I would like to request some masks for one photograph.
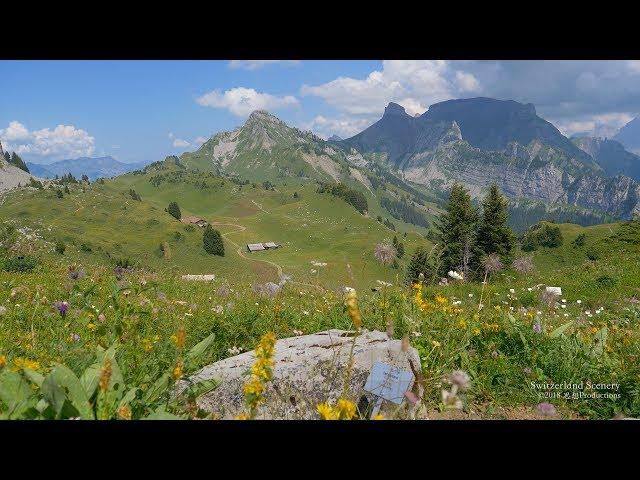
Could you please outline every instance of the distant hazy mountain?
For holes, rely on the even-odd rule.
[[[329,137],[327,141],[339,141],[343,140],[342,138],[337,135],[334,134]]]
[[[618,141],[601,138],[589,137],[583,137],[579,138],[572,138],[572,141],[580,148],[594,158],[603,169],[607,175],[612,176],[623,174],[640,181],[640,156],[625,150],[624,146]]]
[[[486,98],[475,98],[448,101],[432,105],[426,112],[417,118],[407,114],[402,106],[393,103],[389,104],[380,120],[362,132],[337,144],[350,148],[383,162],[406,179],[434,190],[446,192],[454,182],[464,183],[475,197],[480,196],[486,188],[495,182],[508,197],[519,199],[526,199],[547,204],[566,204],[606,213],[618,217],[627,217],[640,212],[640,183],[625,176],[610,177],[592,156],[577,146],[549,122],[537,116],[534,105]]]
[[[640,154],[640,117],[637,117],[621,128],[617,134],[613,139],[621,143],[626,149],[635,153]]]
[[[147,162],[131,163],[124,163],[116,160],[110,156],[93,158],[87,157],[57,161],[53,163],[44,165],[27,162],[29,169],[34,175],[45,178],[54,178],[56,175],[61,176],[69,172],[79,179],[83,175],[87,175],[91,181],[101,177],[106,178],[116,176],[142,168]]]

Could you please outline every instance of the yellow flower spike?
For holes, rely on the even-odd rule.
[[[250,420],[250,416],[249,415],[245,413],[241,413],[234,418],[237,420]]]
[[[175,380],[177,380],[182,377],[183,373],[183,364],[182,360],[179,360],[173,370],[173,376]]]
[[[371,419],[374,420],[385,420],[385,416],[382,414],[378,414],[376,415]]]
[[[358,305],[356,291],[354,290],[350,290],[347,295],[345,303],[347,307],[347,311],[357,331],[361,330],[362,320]]]
[[[97,328],[97,326],[96,325],[92,323],[88,323],[87,326],[87,327],[91,332],[95,332]]]
[[[5,367],[6,363],[6,356],[4,355],[0,355],[0,368],[1,368]]]
[[[111,360],[107,358],[104,363],[101,372],[99,382],[99,387],[101,391],[105,392],[108,388],[111,377],[112,371],[112,364]]]

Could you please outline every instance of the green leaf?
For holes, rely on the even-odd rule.
[[[100,373],[104,363],[105,358],[108,358],[113,361],[115,357],[115,350],[116,346],[115,344],[105,351],[98,350],[96,355],[97,361],[88,367],[82,375],[80,381],[88,398],[91,398],[95,392],[99,382]]]
[[[7,407],[6,418],[13,419],[21,418],[25,412],[36,404],[36,399],[29,382],[25,377],[18,373],[5,370],[0,375],[0,399]]]
[[[23,371],[27,379],[38,386],[39,387],[41,387],[44,380],[44,376],[38,372],[30,369],[25,368]]]
[[[170,374],[169,372],[166,372],[153,383],[153,384],[145,393],[143,400],[145,404],[150,404],[157,400],[163,393],[167,392],[169,386]]]
[[[118,409],[128,405],[132,401],[136,398],[136,395],[140,389],[138,387],[134,387],[130,389],[129,389],[127,393],[123,396],[118,405]]]
[[[593,354],[598,355],[603,354],[606,344],[608,335],[608,327],[604,327],[598,331],[594,336],[593,341],[593,351],[592,349]]]
[[[205,353],[207,349],[211,346],[215,338],[215,333],[212,333],[203,340],[196,345],[190,349],[186,356],[190,360],[196,360]]]
[[[183,396],[197,398],[215,389],[220,385],[221,381],[217,379],[208,379],[190,385],[180,394]]]
[[[165,410],[164,407],[159,407],[155,412],[144,418],[144,420],[182,420],[183,418],[179,416],[170,413]]]
[[[556,338],[563,334],[574,322],[574,320],[572,320],[568,322],[553,330],[549,335],[550,338]]]
[[[79,416],[83,419],[94,419],[93,411],[83,386],[80,381],[72,371],[67,367],[61,364],[55,364],[55,367],[43,382],[42,389],[46,399],[53,407],[57,414],[61,413],[66,399],[77,411]]]

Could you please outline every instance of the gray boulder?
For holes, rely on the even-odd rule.
[[[385,333],[378,331],[364,331],[354,339],[354,332],[334,329],[313,334],[281,339],[276,342],[274,358],[275,364],[273,380],[267,384],[264,403],[259,410],[258,419],[318,419],[316,404],[323,402],[335,403],[341,396],[351,349],[353,344],[353,367],[347,397],[357,404],[364,394],[372,404],[374,399],[362,390],[374,362],[383,362],[414,373],[414,390],[418,387],[415,383],[415,376],[421,369],[418,351],[412,347],[402,351],[401,340],[390,340]],[[243,385],[249,377],[245,375],[255,361],[255,353],[251,351],[217,362],[202,369],[188,380],[194,382],[211,379],[218,379],[222,381],[219,387],[197,399],[198,406],[204,410],[220,414],[222,418],[229,419],[245,411]],[[400,405],[384,401],[381,411],[386,417],[411,416],[414,407],[406,404],[406,400]],[[178,392],[185,388],[189,382],[183,381],[177,387]]]

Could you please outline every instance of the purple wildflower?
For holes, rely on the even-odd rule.
[[[532,369],[528,367],[525,367],[523,370],[523,372],[527,375],[531,375],[532,371]]]
[[[499,356],[498,352],[494,350],[493,352],[492,350],[491,357],[495,359],[496,358]]]
[[[54,305],[58,311],[60,315],[64,318],[65,317],[69,307],[68,303],[65,301],[61,301],[63,302],[56,302]]]
[[[544,416],[547,417],[551,417],[556,416],[557,413],[555,408],[553,404],[547,402],[543,402],[543,403],[538,404],[536,409],[539,414]]]
[[[73,333],[71,337],[74,342],[79,342],[81,338],[77,333]]]
[[[541,325],[540,323],[536,323],[533,328],[536,333],[541,333],[542,329]]]
[[[467,390],[470,386],[470,377],[465,371],[461,370],[456,370],[451,373],[449,377],[449,381],[452,385],[456,385],[461,391]]]
[[[125,270],[122,266],[118,266],[114,268],[114,273],[117,279],[120,280],[125,272]]]

